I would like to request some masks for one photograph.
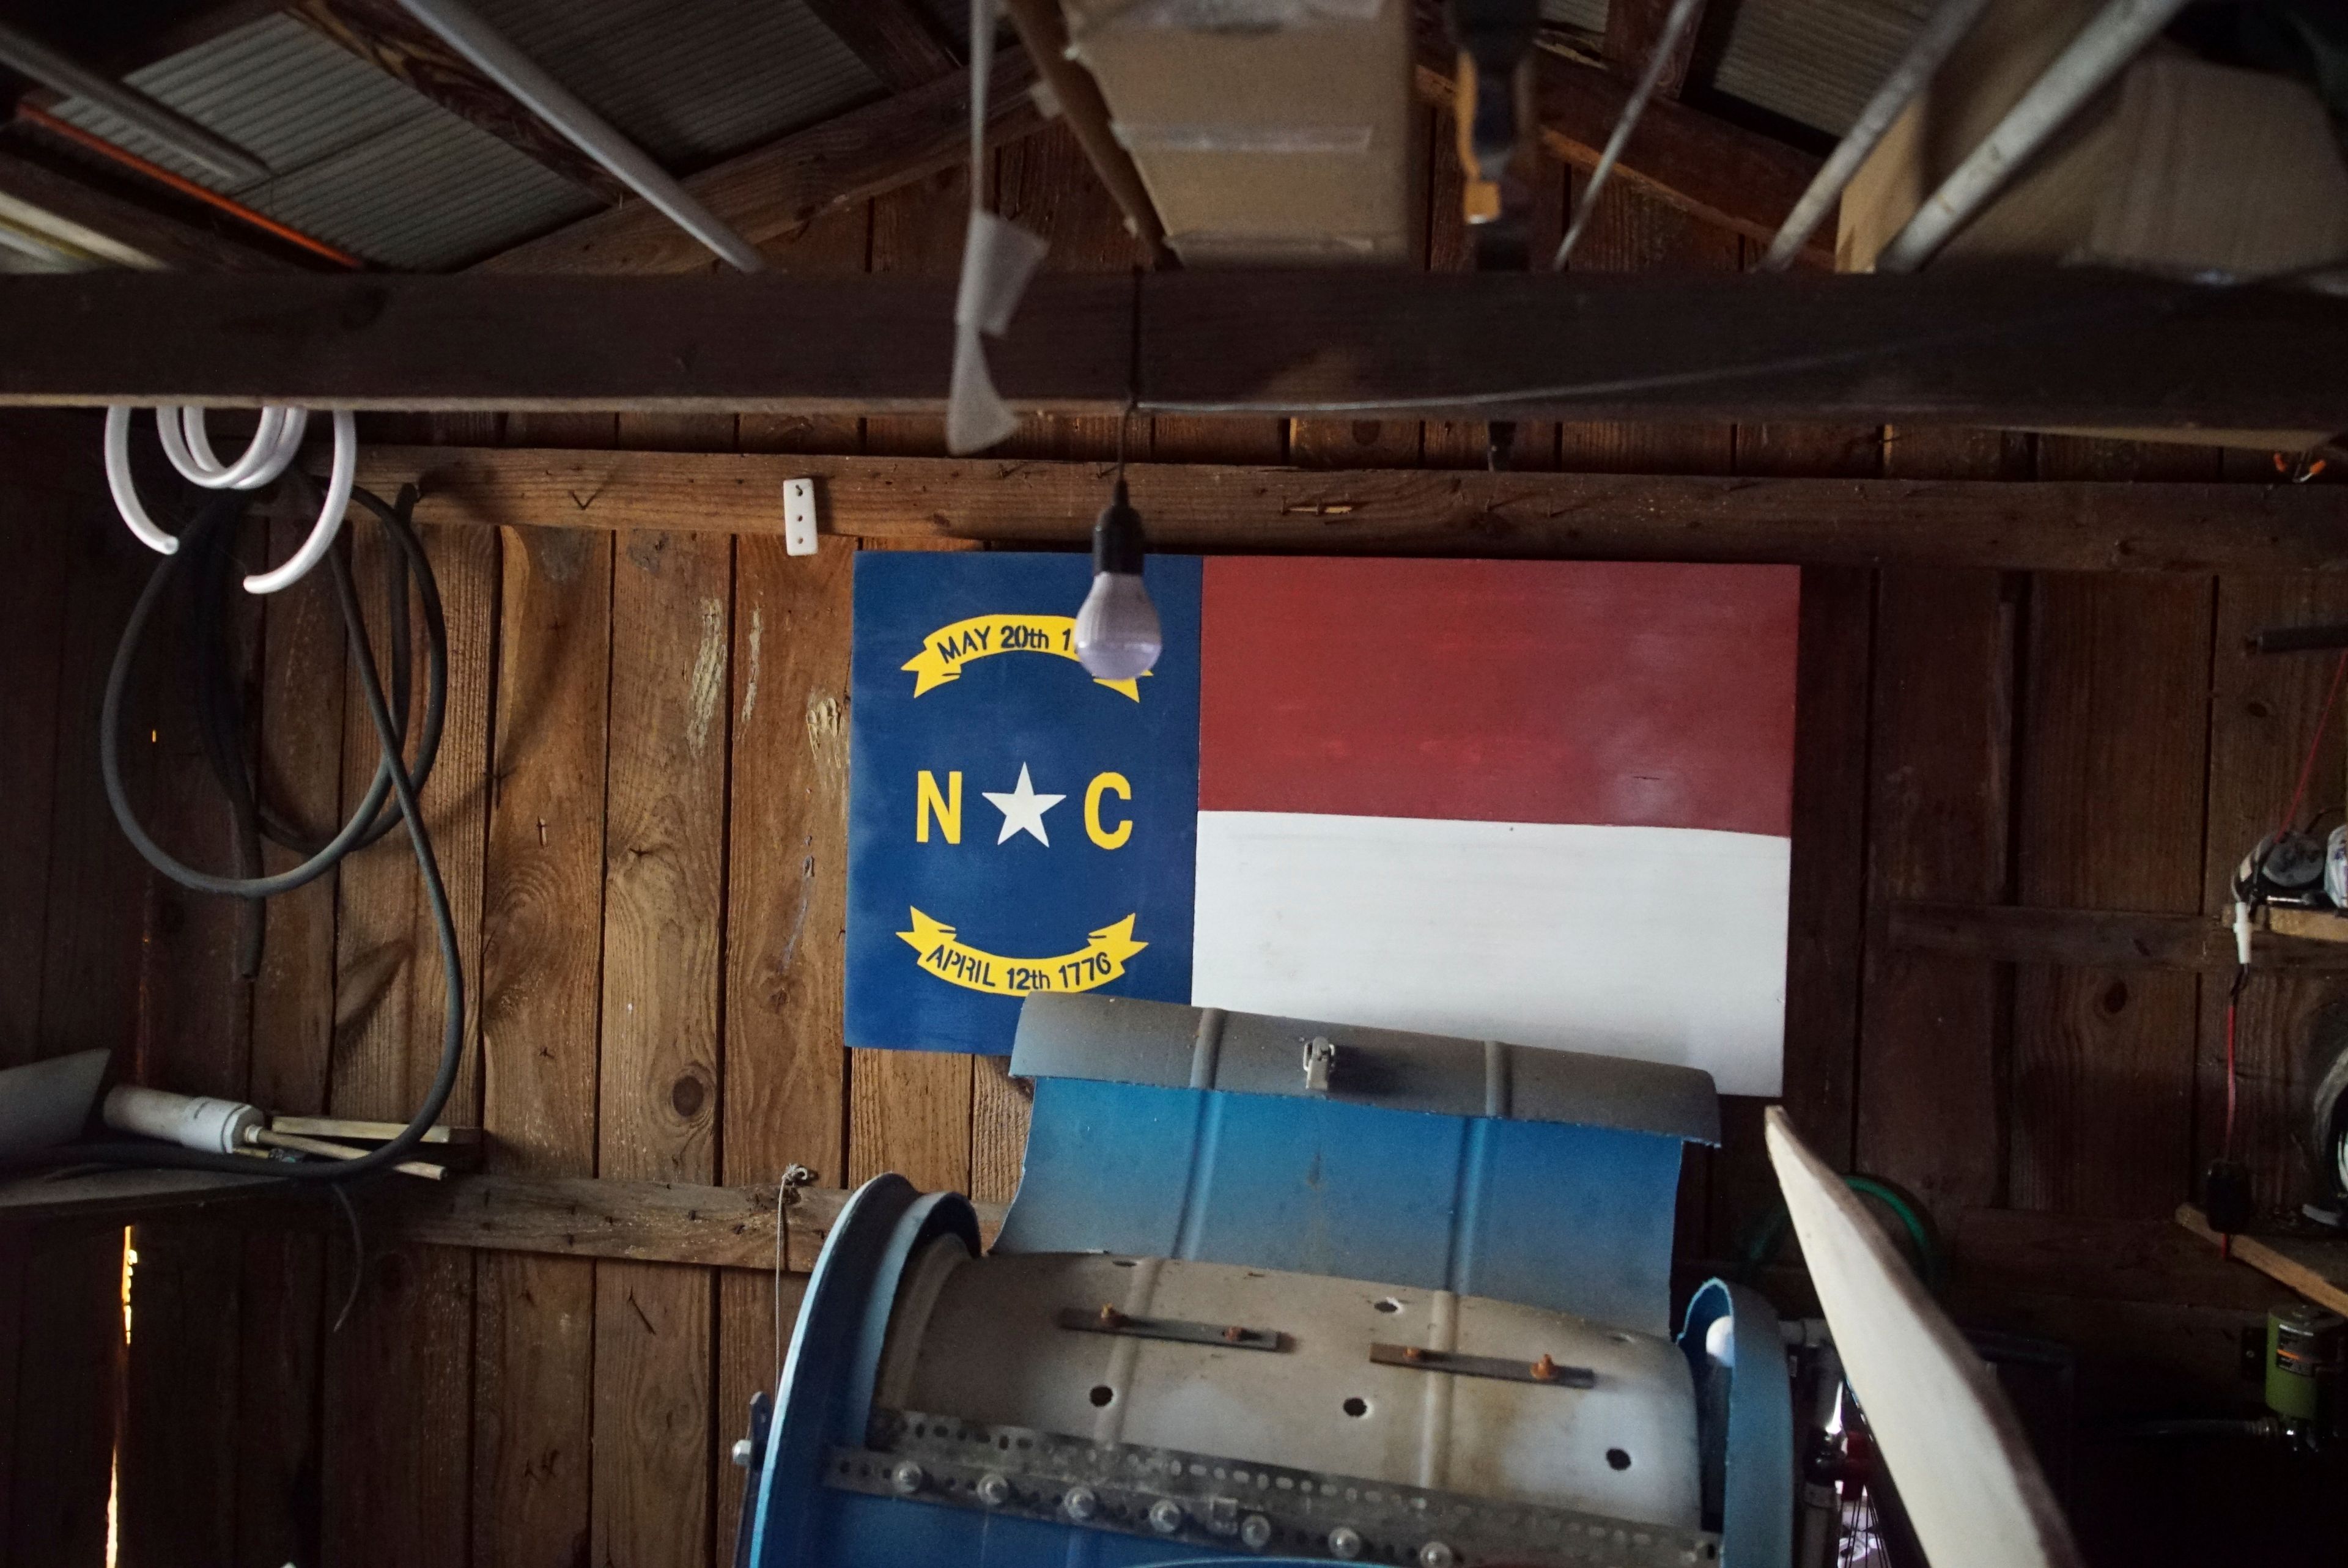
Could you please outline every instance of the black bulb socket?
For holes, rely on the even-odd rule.
[[[1094,527],[1092,545],[1095,575],[1108,573],[1140,577],[1148,548],[1140,517],[1129,503],[1127,483],[1121,478],[1116,481],[1110,503],[1100,511]]]

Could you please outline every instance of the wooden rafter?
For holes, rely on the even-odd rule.
[[[1821,160],[1804,151],[1661,97],[1648,103],[1612,176],[1696,217],[1759,241],[1770,239],[1813,178]],[[1594,167],[1632,89],[1629,81],[1611,71],[1540,51],[1535,57],[1535,112],[1540,144],[1550,155],[1581,169]],[[1455,105],[1454,59],[1438,25],[1420,26],[1416,81],[1421,99],[1449,115]],[[1805,253],[1830,267],[1832,222]]]
[[[2326,486],[1870,480],[1139,464],[1128,476],[1154,541],[1170,549],[1766,561],[2091,571],[2348,569],[2348,489]],[[412,481],[423,493],[418,519],[448,525],[656,529],[687,516],[710,531],[753,536],[782,530],[781,487],[793,477],[818,480],[821,527],[830,534],[897,543],[952,540],[1029,546],[1080,544],[1087,538],[1103,494],[1100,465],[1086,462],[427,447],[368,447],[360,481],[383,495]],[[2136,961],[2198,968],[2231,938],[2201,919],[1899,906],[1890,929],[1893,943],[2009,958],[2020,944],[2049,944],[2047,955],[2112,951],[2149,941]],[[2261,962],[2336,967],[2348,963],[2348,947],[2260,936]]]
[[[1642,75],[1662,33],[1673,0],[1611,0],[1607,9],[1603,49],[1610,70],[1627,80],[1635,81]],[[1703,26],[1702,6],[1676,44],[1655,92],[1660,98],[1676,98],[1683,88],[1697,36]]]
[[[1729,420],[2290,433],[2301,447],[2348,427],[2348,301],[2283,287],[2218,289],[2086,269],[1970,270],[1894,276],[1425,273],[1340,270],[1038,276],[989,362],[1014,406],[1044,414],[1116,415],[1138,384],[1140,412],[1181,415]],[[153,272],[0,279],[0,403],[46,405],[283,402],[417,410],[613,408],[649,412],[942,413],[953,351],[953,282],[891,277],[294,277],[266,280]]]
[[[475,67],[391,0],[294,0],[290,13],[329,39],[552,171],[612,203],[627,194],[620,182],[561,134],[483,75]]]
[[[904,91],[950,76],[962,68],[963,62],[939,35],[928,17],[910,0],[808,0],[808,7],[891,91]]]
[[[291,262],[233,236],[176,217],[100,189],[40,163],[8,153],[0,153],[0,194],[108,240],[168,270],[281,272],[297,270]]]
[[[788,236],[824,214],[911,183],[968,158],[969,130],[968,74],[961,72],[839,116],[685,179],[685,186],[722,220],[756,244]],[[641,200],[631,200],[489,259],[474,271],[496,272],[627,274],[684,273],[707,269],[707,250]],[[996,145],[1035,134],[1048,123],[1033,102],[1034,73],[1023,51],[1005,50],[994,62],[987,138]]]

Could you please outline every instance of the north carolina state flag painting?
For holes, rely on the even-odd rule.
[[[857,559],[847,1032],[853,1045],[1007,1052],[1021,997],[1035,989],[1092,989],[1217,1007],[1608,1052],[1705,1068],[1726,1093],[1778,1091],[1783,1024],[1798,574],[1794,568],[1662,564],[1152,557],[1148,579],[1166,627],[1166,651],[1151,676],[1116,687],[1089,680],[1066,643],[1090,571],[1082,556],[865,553]]]

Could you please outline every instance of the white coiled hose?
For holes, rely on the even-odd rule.
[[[155,409],[158,430],[167,457],[184,477],[205,488],[254,490],[277,479],[293,462],[305,431],[309,410],[284,406],[267,406],[244,453],[232,463],[221,463],[210,443],[204,408],[165,405]],[[334,453],[326,495],[317,518],[301,548],[282,566],[244,578],[243,588],[257,595],[272,594],[298,581],[324,557],[338,532],[350,502],[357,456],[354,416],[346,409],[333,412]],[[117,405],[108,407],[104,436],[105,472],[115,502],[131,533],[150,548],[166,555],[177,552],[178,539],[153,522],[138,495],[128,459],[131,405]]]

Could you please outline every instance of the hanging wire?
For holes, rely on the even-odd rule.
[[[1679,45],[1704,7],[1704,0],[1676,0],[1655,42],[1646,67],[1621,114],[1598,162],[1587,180],[1571,222],[1551,261],[1552,271],[1563,271],[1594,210],[1595,203],[1633,129],[1644,112]]]

